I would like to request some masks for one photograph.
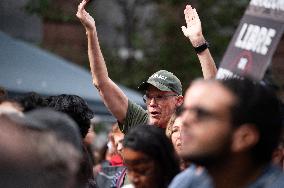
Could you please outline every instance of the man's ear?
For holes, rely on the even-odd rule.
[[[180,96],[177,97],[177,100],[176,107],[178,107],[182,105],[184,101],[184,97],[180,95]]]
[[[232,147],[232,151],[235,152],[241,152],[250,150],[253,147],[258,143],[260,135],[259,136],[259,132],[253,124],[244,124],[237,128],[236,128],[233,134]]]

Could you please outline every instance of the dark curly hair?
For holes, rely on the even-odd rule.
[[[47,98],[49,107],[61,112],[63,112],[67,114],[78,124],[82,138],[84,138],[86,135],[90,126],[91,121],[89,121],[93,118],[94,114],[93,111],[89,108],[86,102],[80,97],[76,95],[72,95],[62,94],[61,95],[55,96],[51,96]]]
[[[46,107],[48,106],[48,102],[46,98],[35,92],[29,92],[22,96],[15,99],[21,105],[23,109],[23,112],[27,112],[33,110],[37,108],[41,108]]]

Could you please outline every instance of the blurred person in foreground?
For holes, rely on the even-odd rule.
[[[280,135],[282,127],[280,107],[280,102],[272,89],[260,84],[247,79],[228,78],[223,80],[210,80],[206,81],[202,80],[195,81],[186,92],[182,115],[183,128],[182,135],[182,150],[181,155],[196,164],[203,166],[208,171],[197,175],[193,170],[189,171],[185,171],[178,175],[171,184],[170,188],[194,187],[205,188],[209,188],[213,187],[218,188],[228,187],[233,188],[255,188],[259,187],[266,188],[275,188],[284,187],[284,176],[280,168],[273,165],[271,160],[273,151],[276,149]]]
[[[69,141],[45,127],[46,124],[33,118],[28,121],[27,117],[19,116],[16,114],[2,114],[0,117],[0,147],[1,151],[0,162],[0,187],[11,188],[21,187],[38,188],[62,188],[64,187],[77,188],[77,182],[76,175],[78,171],[81,152]],[[69,122],[68,118],[65,123]],[[68,126],[66,123],[64,126]]]
[[[0,100],[0,114],[18,114],[19,116],[23,116],[23,107],[16,101],[11,99],[3,98],[1,99]]]
[[[83,151],[83,159],[80,166],[80,172],[78,173],[79,179],[89,187],[93,187],[95,186],[93,170],[94,163],[93,154],[92,152],[88,150],[86,143],[84,140],[90,128],[91,124],[91,120],[94,116],[94,113],[89,107],[85,100],[79,96],[66,94],[63,94],[55,96],[51,96],[47,98],[48,102],[48,107],[49,107],[57,111],[65,113],[71,117],[76,123],[79,129],[81,136],[81,143]]]
[[[183,102],[182,87],[180,80],[172,73],[165,70],[161,70],[153,74],[147,81],[140,84],[139,89],[145,91],[145,94],[143,98],[147,106],[147,111],[138,105],[129,100],[123,92],[109,77],[106,64],[102,53],[100,47],[94,20],[85,9],[86,4],[90,1],[84,0],[79,4],[76,16],[78,17],[85,28],[88,41],[88,53],[93,81],[94,86],[97,88],[105,104],[118,121],[122,132],[127,133],[131,127],[141,124],[150,124],[165,129],[171,117],[175,112],[176,108],[180,106]],[[187,27],[183,27],[183,32],[190,40],[196,51],[201,64],[203,75],[205,79],[211,78],[215,77],[216,71],[216,67],[208,49],[208,45],[203,36],[200,21],[196,19],[196,22],[187,22]]]
[[[76,130],[78,129],[80,133],[80,139],[79,146],[83,153],[83,157],[81,160],[80,168],[77,179],[80,181],[78,184],[82,185],[83,184],[88,187],[94,187],[93,166],[94,165],[92,153],[87,150],[87,144],[84,140],[90,129],[91,120],[94,115],[93,111],[89,108],[86,102],[80,97],[76,95],[71,95],[63,94],[55,96],[44,97],[34,92],[31,92],[21,97],[17,98],[18,103],[18,109],[13,103],[13,111],[15,112],[22,113],[21,110],[27,114],[36,110],[44,107],[48,107],[59,112],[65,113],[62,116],[66,114],[75,122]],[[41,116],[41,120],[44,122],[48,122],[49,120],[45,118],[38,113],[34,116]],[[0,114],[2,109],[7,111],[7,107],[0,105]],[[50,113],[46,113],[46,118],[48,118]],[[56,129],[54,125],[53,128]]]

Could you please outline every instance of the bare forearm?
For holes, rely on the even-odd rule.
[[[99,94],[100,94],[105,105],[119,122],[123,122],[126,116],[128,107],[128,99],[127,97],[119,87],[110,79],[109,80],[106,84],[101,85],[100,89],[99,90]]]
[[[199,53],[197,53],[198,58],[201,65],[201,67],[204,79],[210,79],[215,78],[217,71],[217,70],[213,57],[212,57],[209,49],[205,49],[205,50]],[[195,37],[190,38],[190,41],[193,47],[196,47],[202,44],[206,41],[203,35],[201,34]]]
[[[105,105],[117,119],[121,122],[123,121],[126,115],[127,110],[128,106],[128,98],[118,86],[109,78],[107,69],[105,61],[102,53],[100,47],[96,31],[88,31],[86,32],[88,39],[88,53],[93,81],[94,86],[98,89],[99,93],[101,96]]]
[[[214,61],[208,48],[202,52],[197,54],[198,57],[200,62],[203,75],[204,79],[211,79],[215,78],[215,77],[217,73],[217,69]]]
[[[96,30],[92,30],[94,31],[88,31],[86,32],[88,40],[88,54],[91,71],[93,80],[93,84],[97,87],[101,87],[104,83],[109,81],[108,78],[108,74],[107,69],[102,52],[101,51],[98,39]]]
[[[185,19],[187,25],[186,26],[182,26],[182,30],[184,34],[190,41],[192,45],[195,49],[200,62],[203,74],[204,79],[207,79],[214,78],[217,72],[217,71],[214,60],[213,59],[208,48],[208,44],[205,39],[203,35],[202,30],[201,22],[198,15],[196,9],[191,8],[191,5],[187,5],[184,11]]]
[[[126,115],[127,110],[128,106],[128,100],[126,96],[120,88],[109,78],[106,65],[100,47],[96,29],[95,21],[85,9],[86,4],[90,1],[87,0],[83,0],[78,6],[78,10],[76,15],[80,20],[82,24],[86,30],[86,33],[88,41],[88,54],[93,82],[93,83],[98,90],[102,98],[104,103],[117,119],[122,122]]]

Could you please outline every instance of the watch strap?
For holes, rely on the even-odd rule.
[[[198,54],[209,48],[209,44],[206,40],[205,42],[201,44],[196,47],[194,47],[195,52]]]

